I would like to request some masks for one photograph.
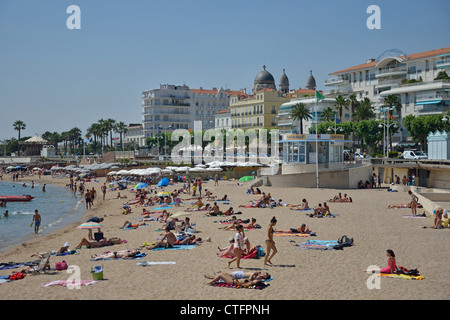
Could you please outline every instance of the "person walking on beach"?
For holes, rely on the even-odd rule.
[[[267,263],[272,264],[271,260],[276,253],[277,253],[277,249],[275,245],[275,243],[273,239],[273,234],[275,231],[273,227],[276,225],[277,221],[275,217],[273,217],[270,222],[267,232],[267,240],[265,241],[266,245],[266,250],[267,252],[264,261],[264,265],[267,265]],[[270,255],[271,251],[273,253]]]
[[[411,206],[412,216],[416,216],[417,212],[418,197],[414,194],[413,194],[411,190],[409,190],[408,193],[411,197]]]
[[[240,268],[240,262],[242,254],[245,249],[244,238],[245,238],[244,229],[242,225],[239,225],[236,229],[236,233],[234,239],[234,248],[235,257],[231,260],[228,262],[228,266],[230,269],[230,266],[235,260],[237,268]]]
[[[35,229],[34,227],[35,234],[38,234],[40,225],[41,223],[41,218],[40,213],[39,215],[37,208],[33,216],[32,225],[34,221]]]
[[[215,183],[214,185],[216,186],[220,185],[218,184],[219,178],[218,174],[216,174],[214,179]]]
[[[105,200],[106,190],[107,188],[105,183],[104,183],[101,188],[103,195],[103,200]]]

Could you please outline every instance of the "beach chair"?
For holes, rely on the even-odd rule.
[[[45,274],[47,272],[46,267],[49,266],[50,253],[49,252],[45,252],[43,255],[43,256],[38,265],[33,268],[30,272],[33,275],[39,274],[43,270]]]

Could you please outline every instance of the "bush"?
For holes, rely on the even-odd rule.
[[[388,157],[391,158],[398,158],[399,154],[397,151],[389,151]]]

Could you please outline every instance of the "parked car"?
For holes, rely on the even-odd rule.
[[[398,158],[403,159],[427,159],[428,157],[426,154],[421,151],[411,150],[407,150],[402,153],[402,155]]]

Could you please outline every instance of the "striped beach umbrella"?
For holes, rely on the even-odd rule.
[[[77,227],[79,229],[95,229],[102,228],[103,226],[102,224],[94,222],[86,222]]]

